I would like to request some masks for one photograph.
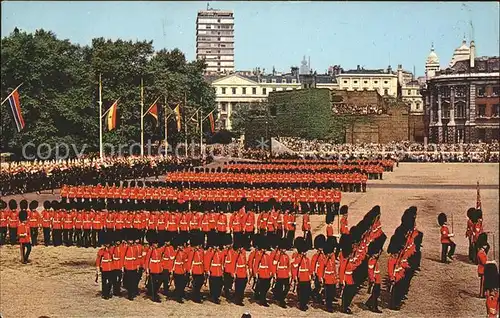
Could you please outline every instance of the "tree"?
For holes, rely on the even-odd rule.
[[[237,135],[241,135],[245,134],[245,128],[249,122],[252,117],[268,117],[269,115],[268,102],[261,102],[259,103],[253,103],[237,104],[234,108],[231,114],[231,121],[232,131]]]

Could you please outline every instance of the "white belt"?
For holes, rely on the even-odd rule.
[[[120,260],[120,258],[117,258],[113,257],[114,262],[115,261]]]
[[[203,263],[201,262],[193,262],[193,265],[200,265]]]
[[[325,271],[325,274],[333,274],[336,272],[330,271]]]
[[[102,260],[102,264],[103,263],[111,262],[113,260]]]
[[[346,271],[345,274],[350,275],[354,274],[353,273],[352,271]]]
[[[213,264],[210,266],[214,266],[217,267],[222,265],[220,264]]]
[[[276,268],[281,269],[285,269],[288,267],[286,266],[279,266]]]
[[[268,266],[265,266],[259,265],[259,268],[268,268]]]
[[[150,260],[150,262],[154,263],[158,263],[162,260]]]
[[[125,260],[136,260],[136,258],[134,257],[128,258],[130,257],[125,257]]]
[[[379,270],[375,270],[377,271],[375,271],[373,272],[377,274],[381,272]]]
[[[309,270],[307,269],[299,269],[300,272],[306,272]]]
[[[226,260],[225,263],[227,264],[231,263],[231,260]]]
[[[182,265],[185,263],[181,262],[175,262],[175,265]]]
[[[369,265],[368,268],[374,268],[374,265]]]
[[[164,261],[166,261],[170,260],[170,258],[163,258]]]
[[[236,265],[237,268],[242,268],[246,267],[246,265]]]

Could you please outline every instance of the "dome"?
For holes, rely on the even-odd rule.
[[[426,62],[426,64],[439,64],[439,58],[435,52],[434,50],[434,46],[432,44],[431,51],[428,56]]]
[[[470,48],[467,46],[465,38],[462,42],[461,46],[456,49],[455,50],[452,58],[450,62],[449,67],[452,67],[456,62],[464,60],[468,60],[470,57]]]

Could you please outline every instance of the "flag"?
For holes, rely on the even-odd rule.
[[[213,113],[212,111],[209,115],[209,119],[211,132],[213,134],[215,131],[215,123]]]
[[[480,195],[479,180],[477,183],[477,196],[476,205],[476,209],[481,209],[481,199]]]
[[[181,117],[180,108],[180,104],[178,104],[174,109],[174,111],[176,115],[177,129],[179,133],[181,130]]]
[[[150,106],[150,107],[147,113],[145,114],[150,114],[151,116],[155,118],[156,122],[157,125],[158,121],[158,107],[156,101]]]
[[[19,132],[23,129],[25,125],[24,120],[22,116],[19,95],[17,87],[8,98],[9,102],[11,108],[18,132]]]
[[[110,108],[107,114],[107,122],[108,130],[110,131],[116,128],[116,122],[117,106],[118,100],[113,103],[113,104]]]

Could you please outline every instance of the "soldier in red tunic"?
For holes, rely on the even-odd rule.
[[[243,302],[244,292],[246,286],[248,282],[249,272],[247,263],[246,250],[239,243],[235,243],[236,254],[235,259],[235,285],[234,302],[236,305],[243,306]]]
[[[479,297],[484,299],[484,269],[488,261],[487,255],[490,247],[487,241],[487,233],[483,233],[479,235],[476,243],[477,255],[477,260],[478,268],[477,272],[480,279],[480,290]]]
[[[313,272],[313,276],[314,288],[311,293],[311,296],[314,302],[317,303],[322,304],[322,298],[320,292],[322,288],[322,283],[321,274],[324,268],[326,261],[326,257],[323,251],[324,246],[326,242],[326,239],[324,235],[320,234],[315,237],[314,242],[314,248],[316,249],[316,253],[312,256],[311,263],[311,268]]]
[[[287,240],[283,238],[279,240],[278,249],[273,257],[273,270],[275,285],[274,292],[274,296],[275,300],[279,302],[280,307],[286,308],[286,303],[285,299],[290,289],[290,285],[291,265],[289,256],[286,254],[287,244]]]
[[[307,305],[309,301],[311,289],[311,281],[313,272],[311,268],[310,259],[306,256],[307,250],[307,246],[303,237],[299,237],[294,240],[294,245],[297,250],[297,254],[294,259],[292,267],[292,278],[294,281],[297,289],[297,293],[299,304],[299,309],[303,311],[307,310]]]
[[[451,234],[447,224],[447,215],[441,212],[438,216],[438,222],[441,227],[440,231],[441,235],[441,242],[442,246],[441,257],[441,262],[446,264],[447,260],[447,256],[452,261],[456,246],[456,245],[451,239],[454,235],[452,232]]]
[[[204,264],[205,266],[205,271],[209,278],[209,286],[210,294],[212,301],[216,304],[220,304],[220,296],[222,291],[223,281],[223,260],[224,254],[222,250],[222,246],[219,245],[218,239],[214,239],[214,247],[212,250],[208,250],[205,254]]]
[[[19,224],[17,230],[18,239],[20,246],[21,263],[25,264],[28,262],[30,251],[31,253],[31,245],[30,228],[28,222],[27,223],[28,217],[28,213],[25,208],[24,210],[21,204],[21,209],[19,213]]]
[[[374,241],[369,245],[368,252],[368,269],[369,285],[368,292],[372,292],[370,297],[365,304],[373,312],[378,313],[382,313],[378,307],[378,299],[380,295],[381,287],[381,277],[379,265],[378,261],[383,249],[383,246],[386,240],[385,234],[383,234]]]
[[[99,272],[101,272],[102,292],[102,298],[107,299],[111,298],[111,291],[113,280],[113,264],[112,266],[113,258],[113,249],[109,235],[104,235],[103,240],[104,245],[98,252],[96,260],[96,279]]]
[[[499,294],[499,283],[500,279],[497,264],[493,262],[486,264],[484,273],[485,279],[485,292],[486,302],[487,318],[498,318],[500,309]]]
[[[201,293],[201,289],[203,285],[204,279],[204,252],[202,248],[199,247],[202,245],[201,238],[201,234],[198,233],[197,235],[191,237],[191,245],[193,248],[190,252],[188,256],[187,263],[187,270],[192,278],[192,298],[194,302],[198,303],[202,303]]]
[[[0,246],[5,244],[6,242],[7,233],[8,221],[8,216],[9,212],[7,209],[7,204],[4,200],[0,200]]]
[[[18,213],[17,208],[17,201],[16,201],[12,199],[8,202],[10,212],[8,214],[9,237],[9,240],[11,245],[15,245],[17,241],[18,237],[17,236],[17,230],[19,223]]]
[[[29,203],[29,211],[28,215],[29,219],[29,224],[31,233],[32,246],[37,245],[38,238],[38,234],[40,223],[40,215],[38,211],[37,212],[38,205],[38,201],[34,200]]]
[[[325,254],[326,258],[324,266],[318,269],[318,276],[319,276],[325,292],[325,302],[326,308],[328,312],[333,312],[333,302],[335,298],[336,294],[336,287],[338,283],[338,277],[337,273],[336,264],[335,249],[337,245],[336,237],[329,237],[326,242],[324,246],[323,251]]]

